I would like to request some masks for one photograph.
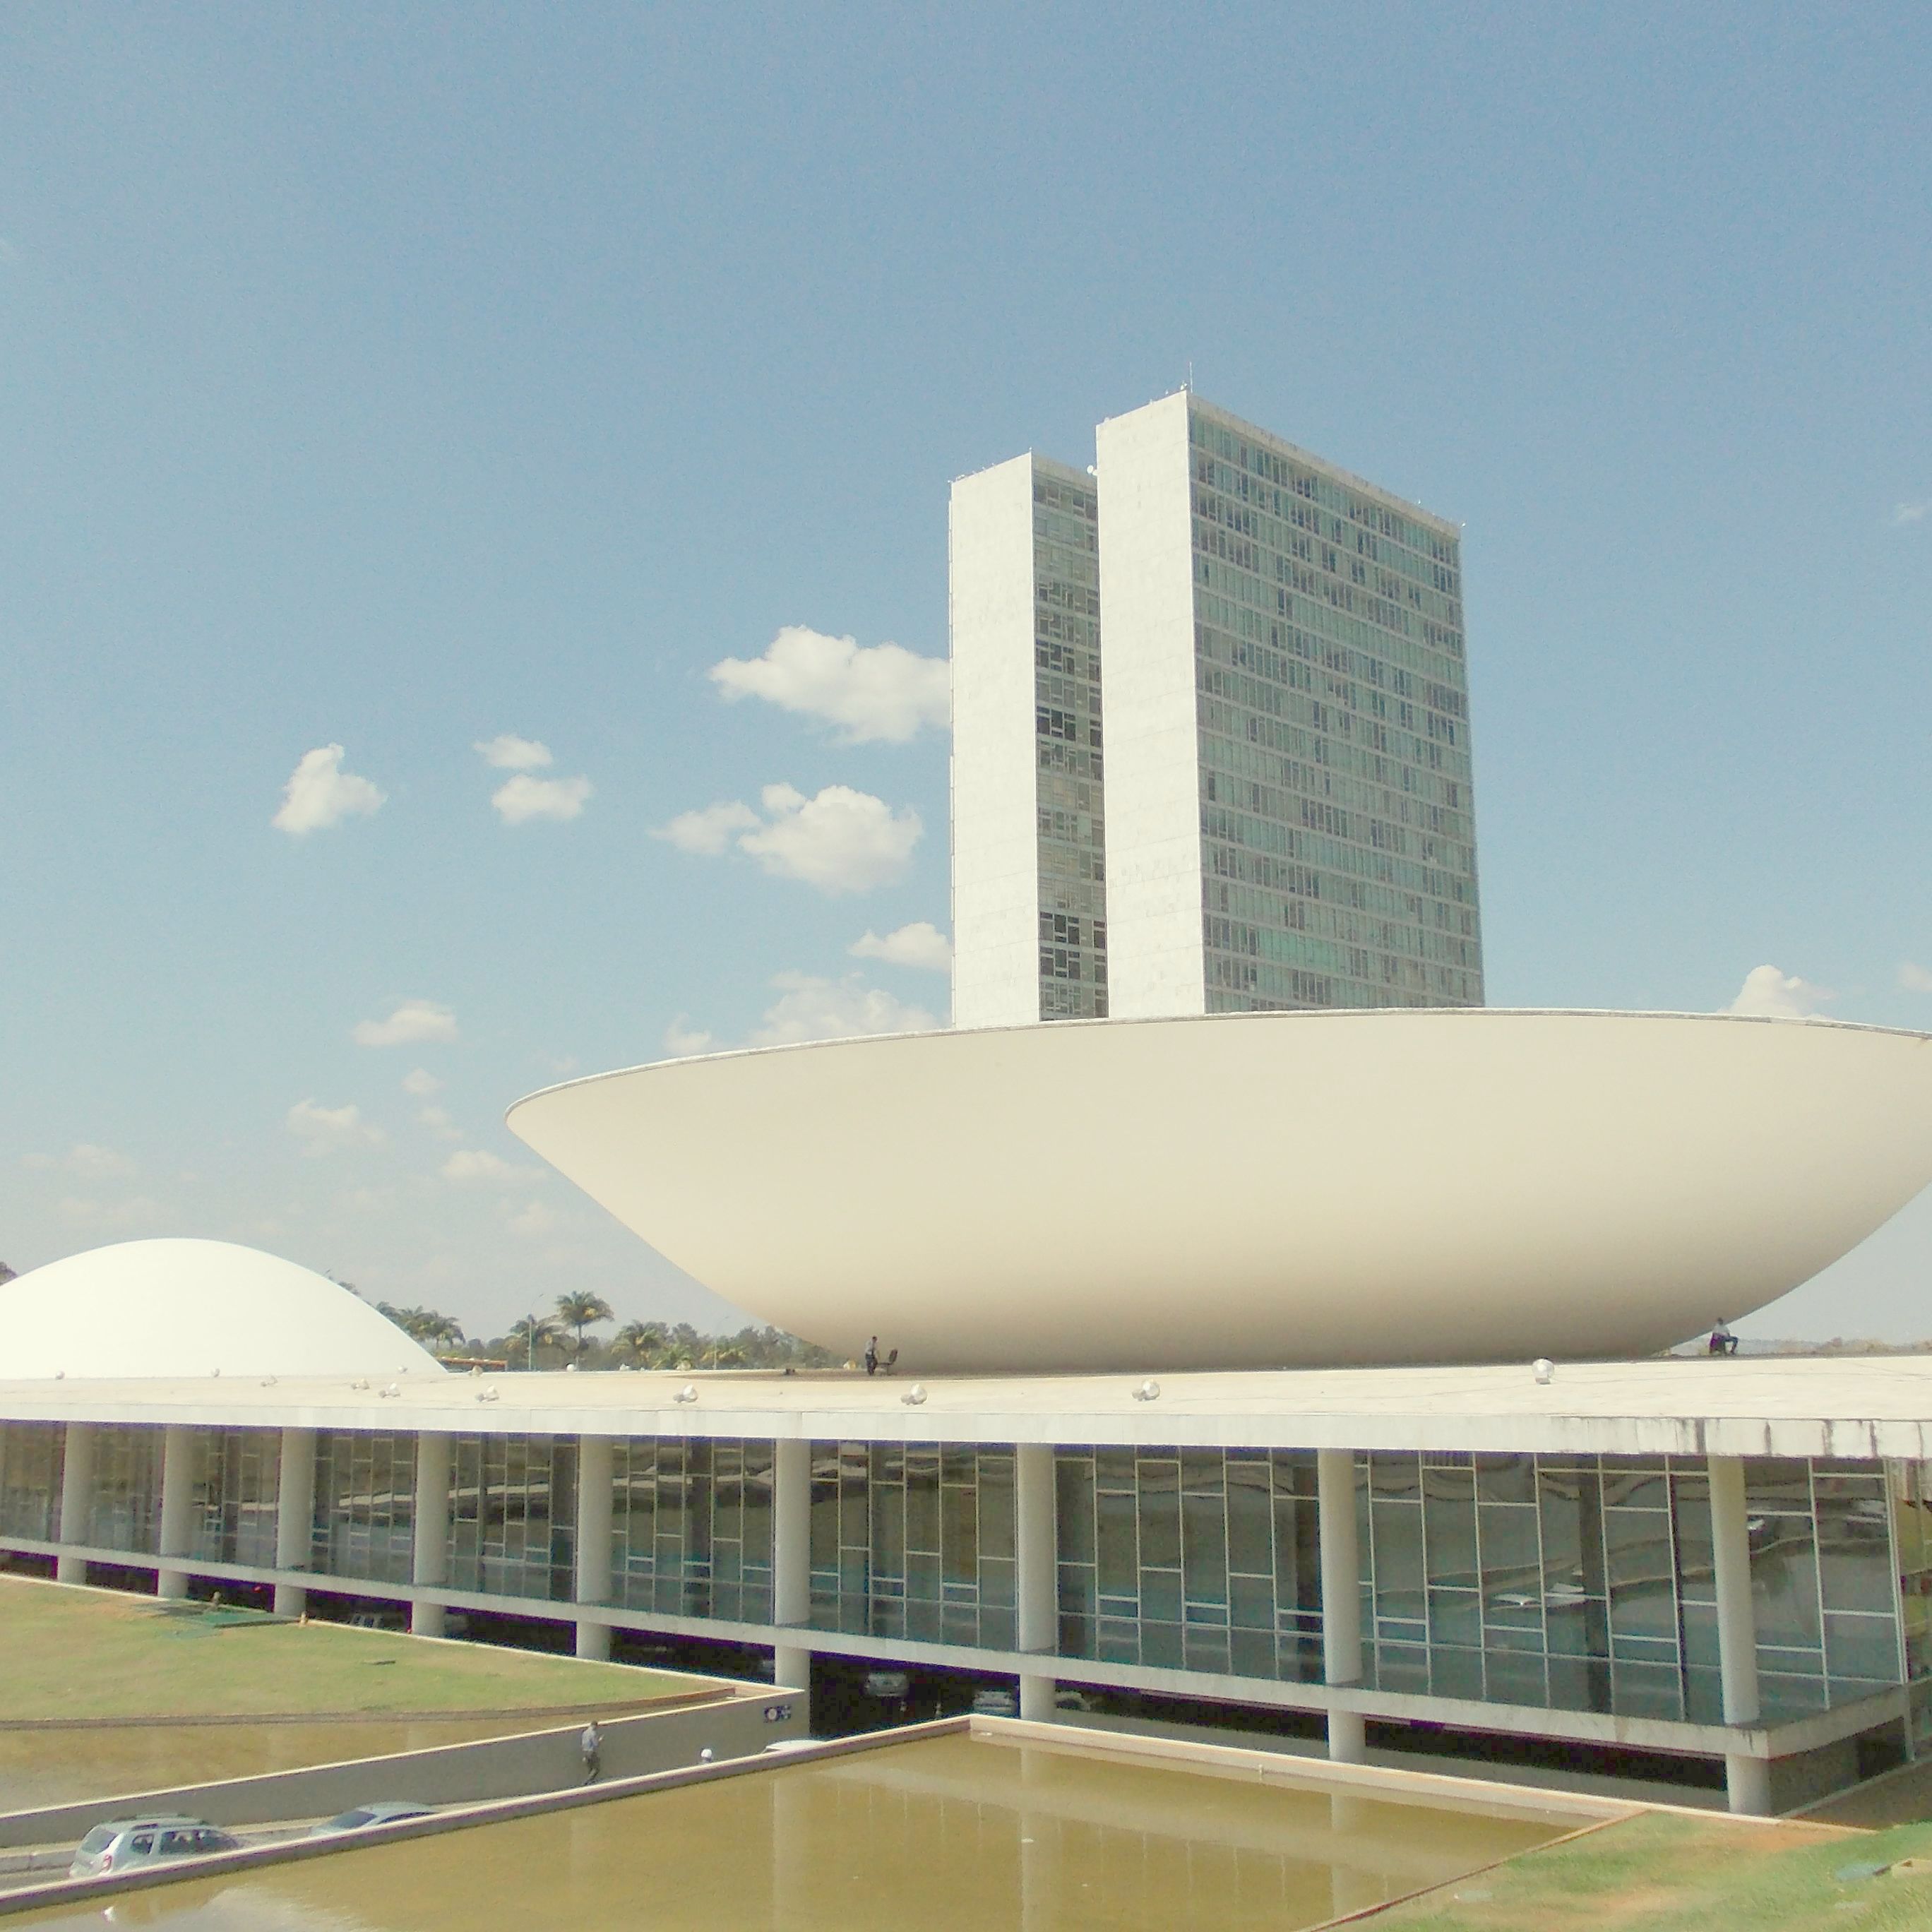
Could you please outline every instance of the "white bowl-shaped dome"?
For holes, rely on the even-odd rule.
[[[1932,1180],[1932,1038],[1844,1024],[1670,1015],[1398,1010],[1100,1022],[845,1041],[687,1060],[579,1081],[518,1102],[509,1124],[524,1140],[669,1258],[744,1309],[840,1352],[899,1347],[901,1372],[1390,1364],[1644,1354],[1764,1305],[1835,1260]]]
[[[160,1238],[110,1245],[46,1264],[0,1286],[0,1382],[54,1377],[107,1378],[275,1374],[278,1376],[433,1374],[446,1372],[430,1354],[350,1289],[286,1260],[239,1245],[203,1239]]]

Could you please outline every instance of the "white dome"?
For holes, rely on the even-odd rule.
[[[287,1260],[236,1244],[202,1239],[160,1238],[110,1245],[46,1264],[0,1286],[0,1382],[54,1377],[107,1378],[275,1374],[291,1376],[446,1373],[432,1355],[351,1291]]]

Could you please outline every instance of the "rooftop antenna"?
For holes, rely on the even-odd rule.
[[[1191,358],[1188,362],[1185,388],[1190,394],[1193,384],[1193,365]]]

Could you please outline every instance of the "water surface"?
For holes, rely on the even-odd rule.
[[[784,1932],[975,1932],[1010,1925],[1030,1932],[1167,1932],[1193,1925],[1223,1932],[1286,1932],[1448,1879],[1562,1834],[1573,1819],[1346,1795],[1280,1779],[1196,1772],[1096,1751],[944,1736],[394,1845],[367,1847],[231,1880],[186,1882],[122,1898],[110,1922],[197,1932],[512,1932],[554,1925],[579,1932],[656,1927]],[[100,1925],[99,1905],[22,1917],[21,1928]]]

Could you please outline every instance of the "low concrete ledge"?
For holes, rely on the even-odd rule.
[[[599,1804],[654,1791],[740,1776],[786,1766],[824,1761],[929,1736],[965,1733],[969,1720],[962,1717],[810,1744],[776,1760],[755,1755],[600,1781],[596,1784],[455,1808],[427,1816],[327,1838],[306,1837],[88,1880],[64,1879],[0,1894],[0,1918],[62,1905],[90,1909],[97,1900],[110,1902],[121,1894],[197,1880],[245,1874],[257,1868],[545,1814]]]
[[[181,1812],[228,1828],[332,1815],[361,1804],[392,1800],[454,1807],[563,1791],[582,1786],[579,1724],[134,1794],[115,1794],[0,1815],[0,1850],[76,1840],[95,1822],[143,1811]],[[788,1693],[725,1693],[680,1708],[599,1718],[607,1784],[657,1774],[692,1762],[708,1747],[722,1759],[754,1756],[772,1742],[802,1736],[807,1726],[805,1701]]]

